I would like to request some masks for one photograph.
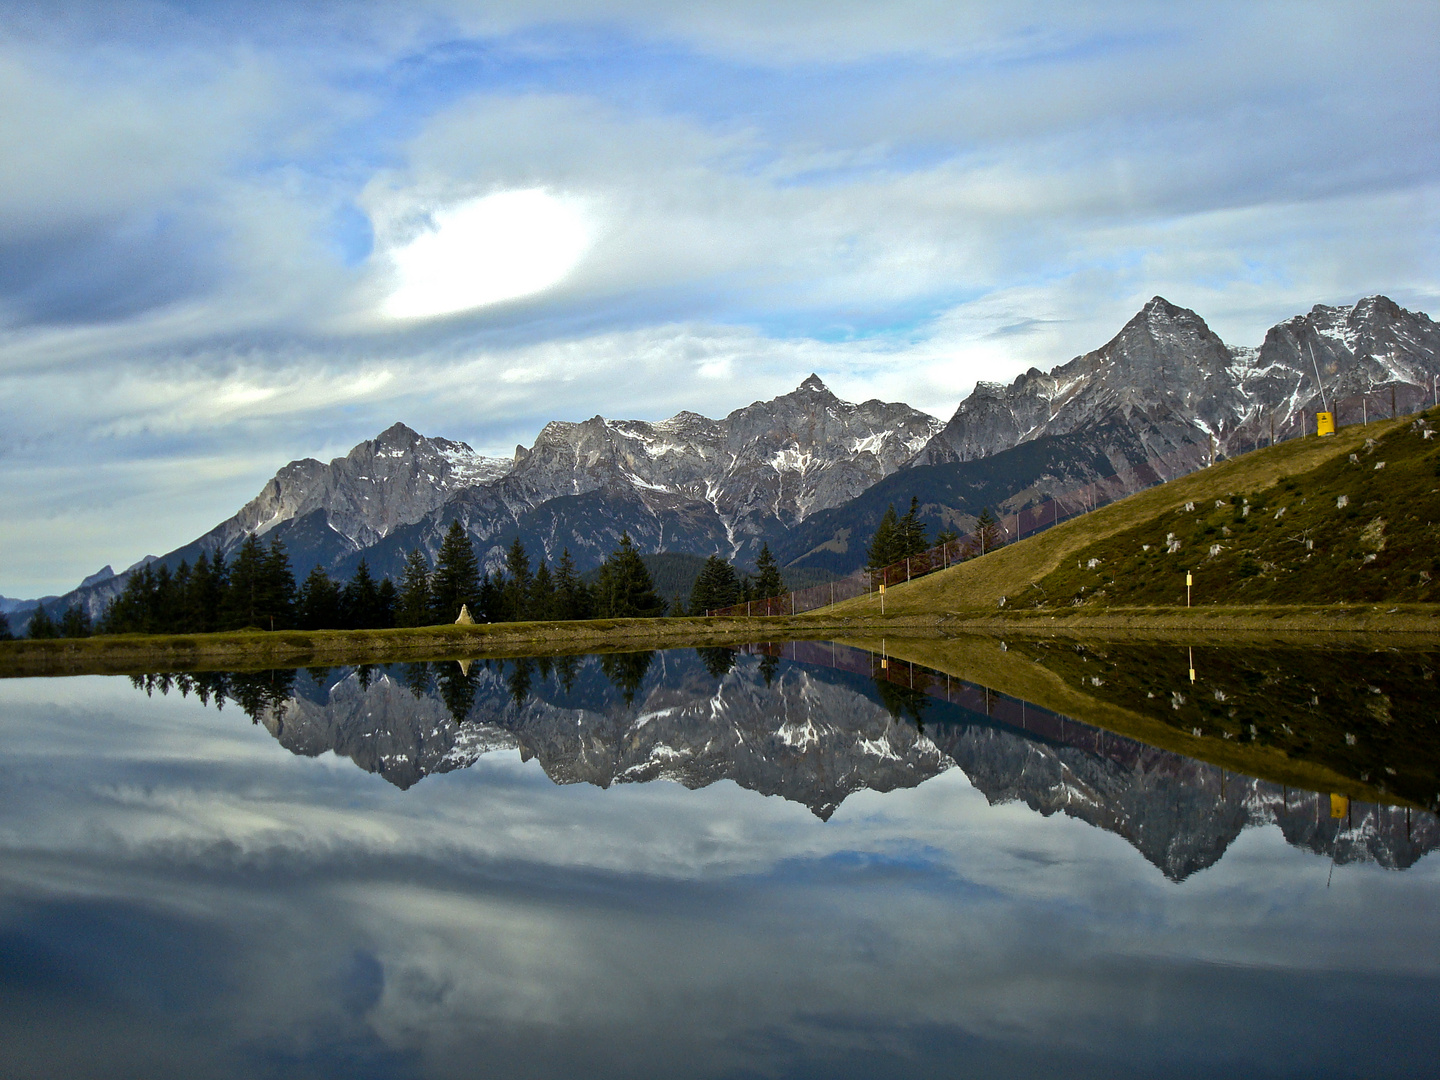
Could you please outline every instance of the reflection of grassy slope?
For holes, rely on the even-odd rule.
[[[1435,738],[1438,653],[1382,650],[1211,647],[1194,650],[1196,682],[1189,682],[1190,652],[1174,646],[1130,644],[1124,646],[1046,642],[1012,645],[1090,695],[1157,718],[1175,729],[1206,739],[1276,749],[1292,760],[1310,761],[1413,802],[1431,805],[1440,789],[1440,749]]]
[[[1010,641],[1007,648],[993,638],[970,637],[954,639],[888,639],[890,655],[909,660],[1153,745],[1252,776],[1311,790],[1344,792],[1358,798],[1433,806],[1440,791],[1440,751],[1434,741],[1436,685],[1440,656],[1435,653],[1254,647],[1208,647],[1195,649],[1197,683],[1189,684],[1189,652],[1175,646],[1147,644],[1078,644],[1073,641]],[[1342,684],[1333,674],[1341,670],[1365,673]]]
[[[1309,527],[1315,548],[1333,568],[1359,564],[1360,533],[1377,517],[1386,517],[1386,545],[1364,571],[1377,577],[1337,583],[1327,596],[1319,587],[1326,574],[1315,573],[1316,589],[1329,602],[1397,596],[1440,600],[1440,593],[1422,592],[1418,586],[1419,565],[1437,538],[1428,522],[1440,520],[1440,477],[1433,475],[1440,440],[1425,441],[1411,430],[1412,418],[1344,428],[1333,438],[1294,440],[1233,459],[1137,494],[984,557],[887,591],[887,614],[936,614],[980,606],[994,608],[1006,597],[1008,605],[1069,605],[1083,583],[1087,597],[1105,586],[1102,603],[1183,604],[1184,569],[1195,569],[1218,583],[1205,596],[1209,601],[1246,604],[1307,598],[1277,583],[1282,576],[1260,564],[1291,567],[1311,551],[1286,539]],[[1168,532],[1177,533],[1185,556],[1206,555],[1210,542],[1236,541],[1226,553],[1228,570],[1187,564],[1157,553]],[[1252,508],[1240,536],[1233,523],[1232,495],[1264,502],[1268,516]],[[1347,531],[1326,541],[1335,526],[1335,497],[1347,493],[1356,516],[1342,518]],[[1178,507],[1193,501],[1197,512],[1183,515],[1189,531],[1177,531]],[[838,607],[866,613],[875,605],[860,599]],[[1103,560],[1094,571],[1072,569],[1092,558]],[[1285,545],[1297,549],[1281,564],[1274,558]],[[1267,574],[1269,584],[1240,582]],[[1280,521],[1272,517],[1281,504],[1289,508]],[[1372,454],[1366,447],[1367,437],[1380,441]],[[1349,454],[1356,453],[1363,465],[1350,465]],[[1373,470],[1379,459],[1388,462],[1384,471]],[[1154,565],[1171,568],[1169,573],[1153,573]],[[1222,525],[1238,535],[1223,538]],[[1440,415],[1427,414],[1433,427]],[[1203,530],[1214,526],[1214,540]],[[1428,468],[1430,486],[1422,486]]]

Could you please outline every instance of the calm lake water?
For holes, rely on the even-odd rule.
[[[1440,825],[1432,810],[1437,736],[1434,653],[1377,651],[1322,655],[1036,645],[1028,657],[1066,684],[1268,762],[1276,749],[1366,783],[1367,800],[1292,786],[1144,745],[990,687],[826,643],[779,647],[218,675],[0,681],[0,1075],[20,1077],[466,1077],[1433,1076],[1440,1039]]]

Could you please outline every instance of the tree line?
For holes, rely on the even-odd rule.
[[[31,617],[27,635],[32,638],[86,637],[93,633],[185,634],[247,629],[274,630],[380,629],[453,623],[464,608],[476,622],[578,620],[696,614],[753,598],[779,595],[786,588],[768,546],[763,546],[753,579],[716,555],[707,560],[687,602],[677,598],[672,604],[657,595],[652,577],[627,532],[588,582],[577,570],[567,548],[551,567],[543,557],[535,564],[518,538],[509,546],[503,568],[483,574],[471,540],[458,520],[445,533],[433,568],[418,548],[408,555],[398,584],[387,577],[376,579],[363,558],[347,582],[317,566],[298,585],[283,543],[275,536],[266,546],[253,534],[247,535],[230,561],[218,549],[172,569],[163,563],[149,564],[131,573],[123,589],[93,624],[85,607],[73,604],[57,619],[40,606]],[[7,620],[0,614],[0,639],[11,637]]]
[[[898,516],[892,503],[882,518],[867,550],[867,569],[878,570],[936,547],[960,541],[962,537],[951,529],[942,529],[932,542],[924,525],[919,519],[919,503],[917,497],[912,496],[910,507],[906,514]],[[988,508],[983,508],[968,536],[958,558],[968,558],[987,553],[1003,543],[1000,527]]]

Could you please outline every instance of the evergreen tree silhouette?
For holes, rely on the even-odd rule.
[[[755,592],[758,598],[773,598],[786,593],[786,587],[777,564],[766,543],[762,543],[762,548],[756,562]]]
[[[435,572],[431,580],[432,618],[435,623],[454,623],[463,605],[478,611],[480,584],[478,562],[469,537],[458,520],[452,522],[441,544]]]
[[[395,619],[396,624],[403,627],[413,627],[425,625],[429,622],[433,607],[430,589],[430,578],[428,562],[420,549],[413,549],[406,558],[396,606]]]
[[[867,550],[867,569],[877,570],[896,562],[900,538],[900,522],[892,503],[883,515]]]
[[[727,561],[713,554],[706,561],[695,581],[690,597],[688,613],[693,616],[702,616],[708,611],[724,608],[740,602],[741,585],[733,566]]]
[[[50,616],[42,603],[35,610],[30,619],[27,634],[30,639],[53,639],[60,637],[60,628]]]
[[[619,546],[601,566],[596,589],[597,607],[602,618],[653,618],[662,616],[666,605],[655,593],[652,578],[634,547],[627,531],[621,537]]]

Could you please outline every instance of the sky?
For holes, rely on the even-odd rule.
[[[0,3],[0,595],[28,597],[72,589],[86,573],[173,549],[231,515],[290,459],[335,457],[396,421],[506,456],[552,419],[665,418],[684,408],[715,416],[792,389],[814,370],[843,398],[901,400],[947,419],[977,379],[1006,380],[1034,365],[1045,370],[1104,343],[1154,294],[1198,311],[1228,343],[1258,346],[1268,326],[1312,307],[1383,292],[1407,308],[1440,315],[1440,7],[1431,2],[1212,4],[764,0],[682,4],[657,0],[418,0]]]

